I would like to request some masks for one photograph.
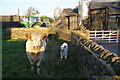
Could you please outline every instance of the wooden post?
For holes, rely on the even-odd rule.
[[[117,31],[116,42],[117,44],[119,41],[119,29],[117,29]]]
[[[102,44],[103,42],[104,34],[104,30],[102,30]]]
[[[72,16],[72,26],[74,31],[75,27],[74,22],[75,21],[74,18],[74,16]]]
[[[109,30],[108,29],[108,22],[109,12],[109,8],[106,8],[105,11],[105,18],[106,16],[105,21],[105,29]]]
[[[20,23],[20,11],[18,7],[18,17]]]
[[[90,37],[90,31],[88,30],[86,30],[86,37],[89,41]]]
[[[111,29],[109,32],[109,44],[111,40],[110,41],[111,35]]]
[[[96,36],[97,30],[95,30],[95,43],[96,41]]]

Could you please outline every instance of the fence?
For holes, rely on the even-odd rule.
[[[117,30],[111,30],[103,31],[105,30],[100,31],[94,30],[96,31],[90,31],[90,39],[98,43],[119,43],[120,41],[120,30],[119,29]]]

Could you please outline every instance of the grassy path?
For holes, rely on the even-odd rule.
[[[42,63],[41,66],[41,75],[37,75],[36,72],[36,68],[33,73],[32,71],[31,73],[30,68],[29,61],[28,61],[25,51],[25,44],[26,40],[17,40],[3,41],[3,50],[2,48],[3,52],[2,57],[3,61],[2,68],[3,72],[2,74],[3,78],[73,78],[80,77],[79,73],[77,69],[78,69],[78,66],[74,56],[73,57],[72,51],[69,50],[68,59],[66,60],[62,60],[61,62],[59,50],[60,45],[64,42],[61,40],[55,40],[51,39],[53,40],[49,40],[47,44],[47,48],[45,52],[45,59],[46,59],[45,63]]]

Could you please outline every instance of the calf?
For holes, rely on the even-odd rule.
[[[31,66],[31,71],[33,71],[35,62],[37,65],[37,74],[40,74],[40,64],[42,60],[44,61],[45,60],[44,57],[44,52],[46,48],[46,42],[45,38],[47,37],[47,34],[40,35],[37,33],[35,33],[31,35],[27,34],[26,35],[27,40],[28,39],[26,43],[26,53],[30,62]]]
[[[65,59],[67,59],[68,49],[68,44],[67,43],[63,43],[60,48],[61,48],[60,52],[61,58],[62,60],[64,56]]]

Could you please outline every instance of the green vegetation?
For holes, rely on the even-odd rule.
[[[67,60],[63,60],[61,61],[60,57],[59,48],[60,46],[63,42],[63,40],[54,39],[56,38],[54,37],[50,37],[49,35],[49,40],[47,44],[47,48],[45,52],[45,57],[46,61],[41,63],[41,74],[39,75],[36,74],[36,67],[35,69],[32,73],[30,70],[30,65],[25,52],[25,44],[26,40],[5,40],[5,37],[4,37],[6,33],[5,34],[5,30],[4,29],[3,36],[4,34],[3,39],[3,44],[2,48],[3,46],[2,53],[2,77],[5,78],[73,78],[80,77],[78,70],[78,66],[74,56],[73,55],[71,50],[69,50],[68,58]]]

